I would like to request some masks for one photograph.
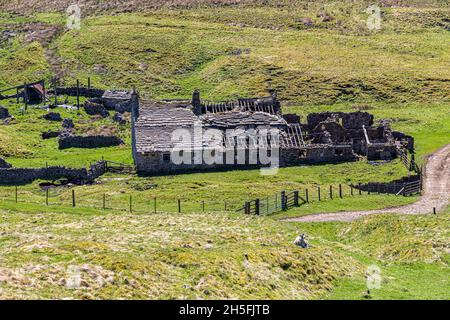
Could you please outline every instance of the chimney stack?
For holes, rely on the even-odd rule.
[[[202,113],[201,107],[201,103],[200,94],[199,90],[195,89],[193,93],[192,102],[193,110],[194,114],[199,115]]]

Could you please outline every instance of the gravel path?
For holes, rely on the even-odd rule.
[[[424,189],[422,197],[416,202],[412,204],[400,207],[386,209],[366,211],[343,212],[335,213],[323,213],[294,218],[285,219],[286,221],[307,222],[317,222],[338,221],[349,222],[365,216],[373,214],[388,213],[417,214],[427,214],[432,213],[434,207],[438,211],[446,207],[449,202],[450,194],[450,143],[435,153],[429,156],[424,174]]]

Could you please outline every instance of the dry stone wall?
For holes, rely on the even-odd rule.
[[[85,112],[89,115],[100,115],[105,118],[109,116],[109,113],[103,105],[103,104],[90,101],[86,101],[84,107]]]
[[[92,165],[91,165],[89,169],[84,168],[78,169],[68,168],[61,166],[55,166],[43,168],[0,168],[0,185],[13,185],[30,183],[36,180],[49,180],[53,181],[61,179],[66,179],[74,183],[80,184],[90,182],[94,180],[105,173],[106,173],[106,165],[104,161],[100,161]]]
[[[100,89],[96,89],[92,88],[90,89],[87,87],[79,87],[79,95],[85,97],[102,97],[105,91]],[[57,87],[57,94],[59,95],[76,96],[77,94],[77,87]],[[54,90],[47,91],[51,94],[54,94]]]
[[[65,136],[60,136],[58,141],[59,145],[59,149],[78,148],[95,148],[116,146],[120,145],[124,143],[121,139],[115,136],[77,136],[67,135]]]
[[[421,179],[420,175],[413,175],[389,182],[383,183],[371,183],[360,185],[354,185],[354,187],[362,191],[376,193],[396,194],[402,191],[406,184],[411,183],[417,182],[418,183]]]
[[[0,158],[0,168],[10,168],[12,167],[9,163],[4,160],[5,159]]]
[[[5,119],[10,117],[10,115],[8,109],[2,106],[0,106],[0,119]]]

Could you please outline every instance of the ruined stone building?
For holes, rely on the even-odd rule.
[[[200,93],[195,91],[192,100],[177,100],[149,101],[139,100],[136,94],[132,94],[132,133],[133,155],[137,172],[143,174],[182,172],[194,170],[221,169],[232,169],[267,166],[267,162],[256,152],[256,159],[253,152],[257,146],[266,145],[268,149],[267,154],[269,158],[275,146],[278,150],[278,165],[282,167],[295,165],[354,161],[365,156],[369,160],[390,160],[397,157],[397,149],[401,147],[413,148],[413,139],[401,133],[392,131],[387,122],[375,125],[373,116],[366,112],[343,113],[339,112],[309,113],[306,123],[301,123],[299,116],[292,114],[283,114],[280,103],[275,95],[269,97],[242,99],[224,102],[211,102],[200,99]],[[252,134],[266,132],[274,129],[279,133],[276,140],[269,133],[256,141],[252,138]],[[182,159],[192,160],[176,164],[170,156],[175,150]],[[201,159],[202,151],[222,161],[208,162]],[[176,130],[191,138],[187,140],[179,137],[174,140],[174,134]],[[231,129],[233,133],[231,140],[228,133]]]

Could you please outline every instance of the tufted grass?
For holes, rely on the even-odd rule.
[[[315,200],[315,187],[371,181],[388,181],[408,174],[399,161],[374,166],[364,162],[284,168],[276,176],[263,177],[258,170],[206,173],[147,178],[107,174],[94,185],[50,189],[50,206],[45,206],[45,193],[39,186],[40,180],[19,188],[19,203],[15,204],[14,187],[0,187],[0,274],[0,298],[152,299],[364,299],[366,290],[365,269],[373,263],[381,268],[383,280],[381,289],[371,290],[372,299],[448,299],[448,212],[437,216],[375,216],[351,223],[302,224],[278,221],[278,217],[350,210],[377,209],[411,203],[417,197],[396,197],[392,195],[358,195],[329,199],[325,189],[320,203]],[[61,1],[26,7],[36,9],[25,16],[2,12],[25,8],[17,1],[0,2],[0,88],[51,77],[51,63],[46,56],[50,50],[63,60],[59,63],[70,75],[61,81],[70,85],[78,78],[84,83],[89,75],[95,86],[102,88],[129,88],[135,84],[143,95],[150,98],[190,97],[192,89],[199,88],[203,98],[218,99],[265,95],[274,88],[285,105],[284,111],[305,115],[310,112],[330,110],[351,111],[362,105],[378,119],[391,118],[393,129],[411,134],[416,138],[417,160],[422,163],[426,155],[449,143],[450,124],[448,120],[450,67],[448,22],[449,10],[440,2],[383,9],[382,30],[370,33],[365,26],[364,2],[350,3],[336,1],[325,6],[317,2],[293,1],[281,3],[253,1],[237,6],[159,8],[161,3],[156,1],[130,1],[131,13],[114,13],[100,10],[84,11],[81,30],[64,31],[45,46],[37,42],[24,43],[25,35],[20,29],[23,24],[38,22],[64,26],[66,2]],[[0,125],[0,156],[18,167],[56,165],[80,167],[103,158],[132,164],[129,126],[119,127],[109,119],[95,120],[85,114],[56,110],[75,121],[78,132],[113,131],[126,141],[125,146],[88,150],[78,149],[58,150],[56,139],[40,140],[40,133],[60,126],[40,119],[45,111],[31,108],[24,116],[15,101],[1,101],[16,118],[8,125]],[[285,214],[256,218],[223,211],[224,200],[234,209],[249,199],[267,197],[280,190],[310,189],[313,202]],[[74,266],[81,271],[82,287],[76,290],[66,288],[69,266]],[[302,251],[291,244],[299,232],[306,232],[313,248]],[[17,37],[3,42],[2,31],[17,30]],[[76,193],[77,207],[70,208],[72,189]],[[330,22],[321,21],[320,14],[325,12],[333,17]],[[107,194],[107,210],[102,210],[102,194]],[[158,199],[158,214],[153,214],[153,197]],[[177,199],[182,199],[182,214],[177,213]],[[129,195],[133,198],[134,213],[129,212]],[[302,18],[310,18],[314,26],[306,27]],[[206,213],[201,212],[201,200],[206,200]],[[153,4],[158,4],[158,10],[147,10]]]
[[[448,239],[448,215],[408,216],[386,215],[368,217],[352,223],[328,223],[312,224],[283,222],[267,217],[261,218],[222,213],[199,214],[129,214],[80,209],[65,209],[35,205],[29,211],[16,208],[0,209],[1,225],[0,251],[2,255],[2,281],[0,285],[1,298],[94,299],[230,299],[367,299],[365,271],[370,265],[377,265],[381,270],[382,281],[380,289],[371,290],[370,299],[448,299],[448,253],[444,250]],[[305,232],[313,248],[302,250],[290,244],[299,232]],[[80,270],[81,288],[69,289],[66,284],[71,275],[70,270]]]

